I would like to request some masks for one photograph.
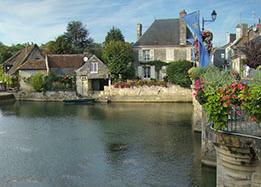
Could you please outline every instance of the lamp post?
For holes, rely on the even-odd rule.
[[[202,16],[202,31],[204,31],[204,23],[207,22],[214,22],[216,20],[217,14],[214,9],[212,13],[211,14],[211,18],[213,19],[209,20],[205,20]]]

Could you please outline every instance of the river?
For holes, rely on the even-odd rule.
[[[0,186],[15,187],[103,187],[120,187],[131,186],[144,187],[155,186],[163,187],[167,186],[182,187],[215,187],[215,169],[201,166],[200,157],[200,134],[194,133],[191,126],[192,120],[192,105],[183,103],[167,104],[106,104],[84,105],[65,105],[61,103],[21,102],[17,102],[10,104],[0,105]]]

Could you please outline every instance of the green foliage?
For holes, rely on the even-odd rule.
[[[235,81],[235,77],[232,75],[231,71],[227,70],[223,70],[223,71],[218,68],[214,66],[209,66],[203,71],[205,71],[202,76],[202,77],[204,81],[204,86],[205,90],[209,90],[214,91],[221,87],[225,86],[226,85],[230,84]]]
[[[183,87],[189,87],[191,84],[192,83],[188,75],[188,71],[193,65],[193,63],[189,61],[183,60],[182,61],[178,61],[172,62],[167,66],[167,73],[168,81],[170,81],[172,83],[179,85]]]
[[[119,79],[119,74],[121,74],[123,80],[124,79],[130,78],[128,76],[128,66],[131,67],[134,67],[132,66],[133,65],[129,66],[129,64],[132,64],[134,58],[133,54],[132,47],[129,43],[120,41],[111,41],[111,42],[105,45],[103,52],[103,59],[107,65],[111,74],[113,79]]]
[[[241,107],[245,110],[248,116],[250,116],[251,119],[258,122],[259,123],[261,123],[261,85],[259,86],[255,85],[251,87],[250,86],[249,90],[245,91],[241,96],[243,100],[243,103]]]
[[[92,43],[84,50],[87,52],[93,54],[98,57],[98,58],[102,60],[102,56],[103,48],[101,44],[97,43]]]
[[[155,70],[158,71],[164,66],[167,66],[168,64],[168,63],[160,61],[161,60],[156,60],[154,61],[150,61],[143,64],[154,66],[155,66]]]
[[[261,86],[261,70],[260,70],[256,72],[253,76],[251,81],[250,82],[250,86]]]
[[[205,71],[205,68],[199,67],[193,67],[188,70],[188,74],[191,80],[196,80],[200,78]]]
[[[228,108],[223,105],[222,98],[223,95],[216,91],[210,90],[206,92],[205,93],[207,100],[207,101],[203,106],[206,111],[209,118],[209,122],[214,122],[214,128],[218,129],[226,127],[228,119]]]
[[[105,45],[111,42],[112,41],[120,41],[124,42],[125,40],[124,41],[124,36],[122,34],[121,30],[117,28],[113,27],[112,28],[107,34],[105,38]]]
[[[65,36],[66,38],[72,46],[73,51],[76,53],[82,53],[85,49],[86,47],[92,43],[93,43],[93,39],[89,37],[89,32],[83,24],[79,21],[72,21],[68,23],[66,33],[65,31]]]
[[[2,66],[0,66],[0,82],[4,83],[5,85],[9,87],[12,86],[13,82],[13,80],[11,76],[10,75],[6,75],[5,76],[4,71]]]
[[[30,83],[35,91],[39,92],[43,91],[44,83],[44,76],[46,76],[42,73],[38,73],[34,74],[32,77],[31,75],[30,82]]]
[[[45,76],[44,83],[44,87],[43,85],[44,90],[53,91],[73,90],[75,89],[75,82],[76,76],[75,74],[69,75],[56,75],[51,73],[47,76]]]
[[[57,37],[55,41],[49,41],[49,42],[42,46],[48,53],[57,54],[69,54],[74,53],[74,51],[69,40],[64,36],[66,35],[61,35]]]
[[[61,54],[62,54],[83,53],[86,48],[91,44],[93,43],[93,39],[89,37],[89,32],[83,24],[79,21],[72,21],[68,23],[66,32],[62,35],[58,36],[55,40],[56,41],[50,41],[43,45],[42,46],[48,53]]]
[[[0,64],[1,64],[5,61],[12,56],[21,49],[25,47],[25,44],[19,44],[10,46],[4,45],[4,44],[0,42]]]

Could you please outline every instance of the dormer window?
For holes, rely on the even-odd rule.
[[[91,73],[98,73],[98,63],[96,62],[92,62],[91,65]]]

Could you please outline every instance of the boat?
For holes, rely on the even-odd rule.
[[[90,105],[95,103],[96,102],[95,99],[87,98],[81,98],[79,99],[75,99],[63,100],[63,103],[66,104],[77,104]]]

